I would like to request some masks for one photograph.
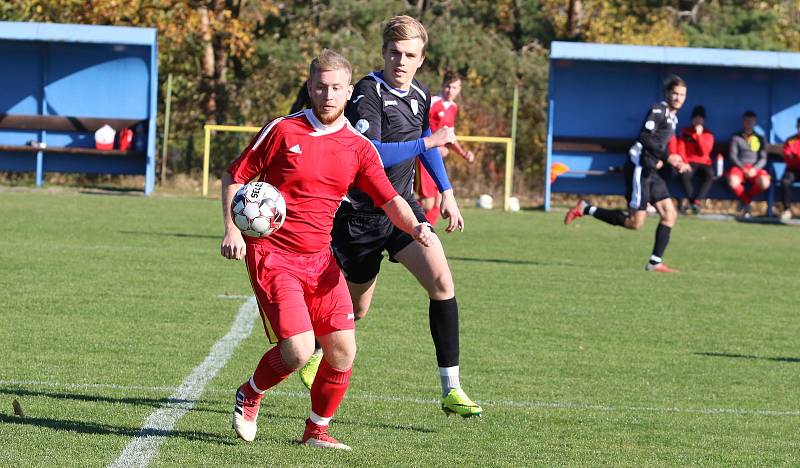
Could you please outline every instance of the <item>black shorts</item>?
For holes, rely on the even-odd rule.
[[[390,261],[396,262],[393,256],[414,241],[412,237],[394,226],[384,213],[365,213],[354,210],[351,204],[345,201],[337,211],[334,220],[332,232],[332,249],[339,265],[348,281],[360,284],[368,282],[379,274],[384,249],[388,252]],[[426,222],[424,211],[414,199],[409,204],[419,222]]]
[[[628,161],[625,166],[624,175],[626,183],[626,199],[631,210],[637,211],[646,210],[648,203],[652,204],[670,198],[670,194],[666,182],[659,172],[654,170],[650,170],[646,168]]]

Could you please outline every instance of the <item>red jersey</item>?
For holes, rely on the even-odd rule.
[[[446,101],[440,96],[431,96],[431,106],[429,112],[429,122],[430,130],[434,132],[445,126],[454,128],[458,111],[458,107],[456,103],[452,101]]]
[[[800,134],[797,134],[786,140],[783,150],[784,156],[784,160],[788,168],[796,171],[800,170]]]
[[[704,128],[701,134],[696,134],[693,125],[682,129],[679,135],[673,137],[669,143],[669,153],[680,154],[683,158],[684,162],[708,165],[712,164],[710,154],[713,150],[714,142],[714,137],[712,133]]]
[[[244,237],[247,242],[264,242],[283,250],[303,254],[317,253],[329,248],[334,214],[350,188],[354,186],[368,194],[377,206],[381,206],[396,196],[396,192],[386,176],[378,153],[371,142],[350,126],[346,119],[337,127],[324,127],[310,109],[277,119],[266,125],[228,169],[235,183],[246,183],[256,178],[271,184],[281,192],[286,202],[287,212],[283,227],[271,235],[261,238]]]

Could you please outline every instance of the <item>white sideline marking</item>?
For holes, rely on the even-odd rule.
[[[520,408],[534,408],[579,410],[609,412],[632,412],[673,413],[716,415],[732,415],[741,416],[746,415],[784,417],[800,417],[800,410],[783,410],[728,408],[691,408],[669,407],[623,406],[566,402],[524,401],[500,400],[482,400],[477,401],[485,406]],[[83,389],[100,388],[127,390],[154,391],[174,391],[174,387],[125,386],[112,384],[90,384],[32,381],[0,380],[0,385],[9,385]],[[346,399],[365,401],[392,402],[426,405],[435,405],[439,403],[438,399],[413,398],[388,395],[377,395],[365,393],[348,392]],[[277,397],[297,398],[308,399],[308,392],[271,389],[268,394]],[[203,393],[230,395],[231,389],[208,389]]]
[[[219,299],[238,300],[245,300],[250,298],[253,296],[239,295],[235,295],[219,294],[215,297]]]
[[[215,343],[203,362],[197,366],[168,399],[164,405],[149,415],[141,428],[110,467],[142,467],[147,466],[156,453],[160,445],[172,430],[177,421],[191,409],[202,394],[206,386],[225,365],[239,344],[251,334],[255,320],[258,315],[255,297],[250,297],[241,307],[228,333]]]

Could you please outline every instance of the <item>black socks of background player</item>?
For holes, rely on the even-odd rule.
[[[622,210],[609,210],[591,205],[587,205],[584,209],[583,215],[590,215],[609,224],[623,227],[628,216]]]
[[[669,242],[671,231],[671,227],[659,223],[656,229],[654,247],[650,260],[650,264],[655,265],[661,262],[666,248]]]
[[[430,299],[429,308],[429,320],[431,335],[434,342],[442,387],[442,393],[445,397],[449,391],[460,386],[459,367],[459,338],[458,305],[455,297],[444,300],[438,300]]]

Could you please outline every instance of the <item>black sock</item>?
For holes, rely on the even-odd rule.
[[[441,301],[430,299],[429,310],[429,318],[431,334],[435,347],[438,365],[440,367],[450,367],[459,365],[459,337],[458,306],[455,296],[453,298]]]
[[[650,261],[651,264],[655,264],[659,263],[669,242],[671,230],[671,227],[659,223],[656,230],[654,247]],[[656,257],[659,260],[655,260]]]
[[[628,217],[626,213],[620,210],[610,210],[598,207],[594,207],[594,213],[591,215],[598,219],[609,224],[619,226],[624,226],[625,221]],[[587,211],[592,207],[587,207],[585,214],[592,214]]]

